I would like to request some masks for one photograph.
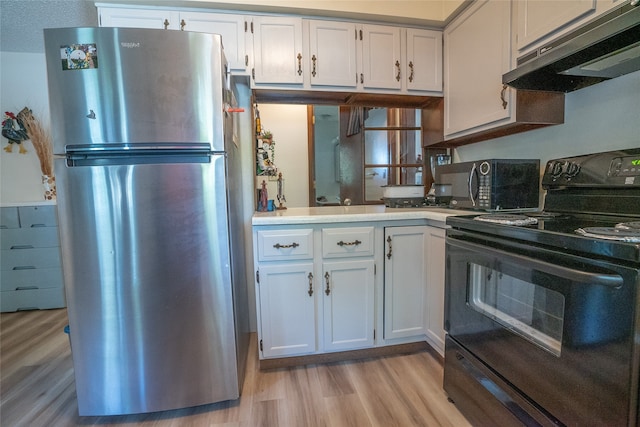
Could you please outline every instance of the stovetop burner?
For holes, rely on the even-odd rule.
[[[474,220],[506,225],[524,226],[537,224],[538,220],[536,218],[524,215],[512,214],[499,214],[495,213],[491,214],[482,215],[474,217]]]
[[[640,221],[635,221],[631,222],[621,223],[615,225],[614,227],[593,227],[579,228],[575,231],[583,236],[632,243],[640,243]]]

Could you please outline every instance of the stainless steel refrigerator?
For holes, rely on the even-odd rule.
[[[57,202],[71,346],[80,415],[110,415],[149,412],[194,406],[238,398],[243,380],[249,330],[241,212],[241,184],[238,148],[233,139],[232,113],[233,93],[219,35],[146,29],[91,28],[45,29],[44,30],[57,187]]]

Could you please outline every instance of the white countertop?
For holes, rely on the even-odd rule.
[[[255,212],[252,218],[252,225],[278,225],[324,223],[379,221],[423,219],[444,222],[448,216],[469,214],[469,211],[434,207],[418,208],[388,208],[382,205],[356,205],[354,206],[333,206],[289,208],[285,210],[278,210],[271,212]]]

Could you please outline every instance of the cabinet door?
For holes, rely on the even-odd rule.
[[[175,30],[179,29],[179,13],[175,11],[153,9],[133,8],[99,8],[99,18],[100,26],[105,27],[153,28],[158,29],[171,29]]]
[[[306,62],[310,64],[310,85],[329,86],[355,87],[357,83],[356,54],[356,24],[345,22],[319,21],[311,20],[309,24],[310,57]]]
[[[303,64],[305,60],[302,56],[302,20],[298,18],[276,17],[256,17],[254,21],[254,71],[253,80],[255,84],[268,84],[272,83],[283,84],[303,84]]]
[[[511,90],[503,89],[502,74],[509,71],[511,54],[510,47],[510,14],[511,2],[499,0],[481,0],[475,3],[446,28],[444,34],[444,57],[445,137],[486,125],[510,118],[512,105],[509,98]]]
[[[521,0],[517,2],[518,14],[517,29],[518,33],[517,42],[517,48],[522,49],[549,34],[582,17],[595,11],[596,7],[596,0],[557,0],[553,1],[543,0]]]
[[[232,70],[246,71],[248,63],[248,58],[245,47],[245,32],[247,28],[245,21],[245,16],[241,15],[198,12],[180,12],[180,18],[184,25],[183,29],[186,31],[205,32],[219,34],[221,35],[226,58]]]
[[[400,28],[387,26],[375,25],[362,25],[362,78],[363,88],[382,89],[400,89],[402,76],[401,63],[401,47]]]
[[[408,90],[435,91],[442,92],[442,32],[437,31],[414,29],[406,29],[406,52],[405,76]]]
[[[426,333],[427,287],[427,265],[426,261],[427,247],[427,226],[407,226],[405,227],[385,227],[385,250],[384,323],[384,339],[418,336]]]
[[[327,351],[347,350],[374,346],[374,262],[371,258],[366,260],[356,260],[329,262],[323,263],[323,271],[321,295],[323,299],[324,348]]]
[[[317,291],[313,281],[313,262],[306,263],[287,263],[259,266],[259,273],[258,294],[260,310],[261,346],[263,357],[278,357],[310,353],[316,352],[316,319],[315,300]]]
[[[444,296],[445,274],[445,230],[440,228],[432,227],[427,227],[427,252],[426,256],[427,276],[427,341],[444,357],[444,342],[445,338],[444,321]]]

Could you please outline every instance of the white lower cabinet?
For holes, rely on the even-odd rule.
[[[254,255],[256,274],[256,302],[260,358],[265,359],[345,351],[416,342],[425,340],[441,352],[444,275],[444,230],[426,225],[421,221],[386,221],[370,223],[340,223],[301,225],[254,226]]]
[[[260,345],[261,352],[264,357],[280,357],[312,353],[316,352],[316,300],[318,291],[313,284],[313,262],[302,263],[293,262],[267,265],[260,265],[258,272],[259,301],[261,334]]]
[[[427,226],[405,226],[403,227],[386,227],[384,237],[386,246],[385,261],[384,322],[384,338],[389,339],[425,335],[426,331],[427,307]]]
[[[444,329],[444,301],[445,269],[445,229],[436,227],[426,226],[427,238],[426,264],[427,274],[427,280],[426,284],[427,294],[427,313],[426,336],[427,342],[441,354],[444,356],[444,343],[446,333]]]
[[[335,261],[323,263],[323,272],[322,277],[324,289],[322,289],[321,296],[323,300],[323,323],[324,349],[328,351],[347,350],[370,347],[374,346],[374,259],[369,259],[359,260]]]

